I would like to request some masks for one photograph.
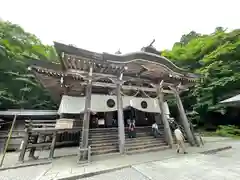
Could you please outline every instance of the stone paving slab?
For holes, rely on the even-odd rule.
[[[132,168],[126,168],[116,171],[108,173],[103,175],[99,175],[95,177],[93,177],[83,178],[86,180],[96,180],[97,177],[98,179],[98,180],[102,179],[103,180],[103,179],[108,180],[136,180],[134,179],[139,180],[149,180],[149,178],[142,174]]]
[[[77,147],[70,147],[68,148],[57,148],[54,153],[54,155],[56,158],[60,158],[66,156],[64,157],[76,156],[77,154]],[[3,166],[7,168],[8,167],[19,166],[18,157],[20,152],[9,152],[11,153],[7,153],[4,160]],[[42,151],[36,151],[35,156],[38,156],[39,158],[39,160],[35,161],[35,164],[39,163],[36,161],[47,161],[49,156],[49,150],[44,150]],[[24,160],[25,161],[24,164],[31,164],[31,162],[34,166],[34,162],[33,164],[31,159],[30,161],[28,158],[29,151],[27,152],[26,152]],[[0,159],[2,158],[2,154],[0,154]]]
[[[97,180],[101,179],[110,180],[114,179],[123,180],[137,180],[141,179],[152,180],[236,180],[240,179],[240,170],[239,172],[240,164],[239,159],[240,155],[239,151],[235,154],[236,150],[229,150],[221,152],[220,154],[203,155],[201,154],[195,155],[197,154],[168,159],[161,161],[152,162],[135,165],[130,168],[126,168],[116,171],[87,178],[80,178],[86,180]],[[226,167],[226,159],[228,163]]]
[[[0,180],[34,180],[37,178],[35,177],[40,177],[42,176],[42,172],[44,172],[51,168],[51,165],[42,165],[38,166],[35,166],[22,168],[6,170],[4,171],[0,171]]]
[[[19,154],[19,152],[11,152],[6,154],[3,166],[6,168],[8,167],[19,166],[18,158]],[[58,158],[66,156],[70,157],[71,160],[71,156],[75,156],[77,153],[77,147],[70,147],[68,148],[57,148],[55,151],[54,155],[57,159]],[[221,142],[226,140],[227,141],[231,140],[230,138],[220,137],[203,137],[203,140],[206,142]],[[44,150],[42,151],[36,151],[36,156],[39,156],[40,161],[43,161],[48,159],[49,154],[49,150]],[[28,160],[28,151],[25,156],[25,163],[23,164],[30,164],[33,162],[29,161]],[[2,154],[0,154],[0,159],[2,158]],[[98,159],[98,158],[99,157],[95,158],[92,160]],[[38,163],[37,161],[36,164]]]
[[[0,171],[0,180],[4,179],[5,180],[15,180],[13,177],[16,177],[16,180],[27,180],[29,175],[31,177],[36,176],[37,180],[43,180],[58,179],[62,177],[70,177],[74,175],[80,175],[88,173],[95,173],[99,171],[112,169],[117,168],[124,168],[134,165],[141,164],[146,162],[150,162],[157,161],[176,157],[185,157],[185,155],[177,155],[174,148],[173,150],[168,150],[156,152],[151,152],[142,154],[130,155],[125,155],[121,156],[117,155],[105,157],[95,157],[93,162],[89,164],[76,164],[76,157],[73,156],[55,159],[51,165],[46,165],[31,167],[15,169]],[[198,147],[189,147],[188,150],[190,154],[186,156],[188,156],[194,153],[198,153],[206,150],[214,148],[232,145],[234,150],[236,151],[236,147],[240,148],[240,141],[224,141],[218,142],[212,144],[207,142],[204,147],[196,148]],[[8,173],[10,173],[12,178],[6,179],[7,176],[4,176]],[[225,160],[226,164],[230,164],[229,160]],[[23,176],[26,175],[26,178]]]
[[[73,173],[67,174],[66,171],[58,174],[55,178],[59,180],[64,180],[70,178],[71,176],[78,177],[83,177],[87,174],[91,174],[93,175],[103,173],[107,170],[111,169],[115,170],[115,168],[124,168],[127,166],[131,166],[135,164],[140,164],[146,162],[150,162],[167,159],[178,157],[185,157],[186,155],[176,153],[175,149],[170,150],[158,152],[154,152],[143,154],[139,154],[131,156],[122,156],[120,159],[119,157],[114,159],[114,158],[108,160],[104,160],[87,165],[89,166],[75,168]],[[232,142],[217,143],[214,143],[214,146],[211,146],[211,144],[206,144],[206,146],[200,148],[194,147],[188,148],[190,155],[193,154],[200,153],[204,151],[208,151],[210,149],[215,149],[220,148],[221,150],[224,146],[228,146],[233,143],[236,143],[236,141]],[[238,144],[240,145],[240,140]]]

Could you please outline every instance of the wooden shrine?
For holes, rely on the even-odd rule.
[[[91,100],[91,95],[95,94],[112,95],[116,96],[116,104],[118,116],[119,149],[120,153],[124,153],[125,138],[123,116],[123,103],[122,99],[123,93],[129,96],[136,94],[141,97],[156,98],[159,106],[159,112],[164,112],[164,94],[174,94],[176,99],[182,124],[185,130],[189,143],[195,144],[193,135],[179,95],[179,93],[191,86],[199,78],[194,74],[190,73],[178,67],[169,60],[157,53],[149,47],[143,48],[142,51],[125,54],[119,54],[98,53],[55,42],[54,44],[59,57],[59,63],[52,63],[42,60],[35,60],[30,64],[29,68],[45,88],[49,90],[55,100],[59,101],[62,95],[85,97],[85,105],[81,139],[80,149],[88,149],[89,123]],[[166,140],[169,145],[173,145],[172,133],[169,126],[169,123],[164,113],[161,113],[161,118],[163,122]],[[82,153],[82,158],[86,157],[86,153]]]

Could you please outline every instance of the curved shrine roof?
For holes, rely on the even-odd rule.
[[[30,66],[36,77],[41,83],[46,88],[50,91],[54,99],[59,99],[63,93],[74,96],[79,96],[84,90],[84,80],[88,77],[88,73],[90,66],[93,67],[93,87],[97,93],[105,93],[112,89],[115,89],[116,84],[115,84],[113,79],[116,79],[117,75],[124,69],[123,79],[123,85],[122,87],[126,92],[142,90],[150,93],[155,93],[157,88],[153,88],[162,80],[164,80],[163,86],[166,93],[171,93],[169,90],[169,86],[176,86],[180,84],[185,88],[192,84],[198,79],[197,75],[188,72],[178,67],[166,58],[156,54],[147,52],[136,52],[123,55],[117,55],[105,53],[97,53],[67,45],[55,42],[54,44],[57,52],[60,58],[60,63],[55,63],[47,61],[37,60],[32,60]]]
[[[131,76],[140,76],[143,78],[154,80],[161,79],[164,77],[169,76],[174,77],[178,79],[186,79],[190,81],[190,82],[196,80],[198,76],[178,67],[168,59],[162,56],[147,52],[139,51],[141,52],[135,52],[127,54],[119,54],[99,53],[93,52],[86,50],[74,47],[70,45],[67,45],[55,42],[54,44],[57,52],[61,58],[61,61],[65,68],[66,69],[76,70],[80,70],[84,71],[88,69],[88,65],[86,64],[92,63],[96,65],[95,72],[97,72],[97,67],[101,73],[108,74],[115,74],[116,71],[111,71],[114,69],[121,68],[126,66],[128,70],[124,72],[124,75]],[[108,69],[107,71],[104,71],[104,67]]]

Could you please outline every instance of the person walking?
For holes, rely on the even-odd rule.
[[[185,139],[183,135],[183,134],[179,128],[178,126],[174,131],[175,136],[177,141],[177,153],[181,152],[180,151],[181,148],[183,152],[185,154],[187,154],[184,141],[185,141]]]

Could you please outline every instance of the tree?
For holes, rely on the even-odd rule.
[[[0,21],[0,103],[0,109],[19,108],[29,108],[33,109],[38,108],[55,108],[55,105],[48,94],[40,85],[35,79],[35,77],[31,73],[27,71],[27,63],[31,58],[45,60],[52,60],[57,61],[57,56],[55,51],[52,46],[46,46],[42,44],[40,40],[33,35],[24,31],[20,26],[13,24],[9,22]]]
[[[188,109],[192,110],[196,110],[203,120],[209,112],[217,112],[225,108],[219,105],[219,101],[232,96],[240,92],[240,30],[238,29],[231,32],[227,32],[221,27],[217,27],[214,33],[207,35],[200,35],[197,33],[188,33],[194,35],[189,38],[184,35],[180,41],[184,43],[174,45],[171,51],[164,51],[163,55],[171,59],[180,66],[195,72],[201,74],[202,78],[197,83],[190,91],[189,93],[185,93],[183,99],[188,103],[192,102],[193,106]]]

